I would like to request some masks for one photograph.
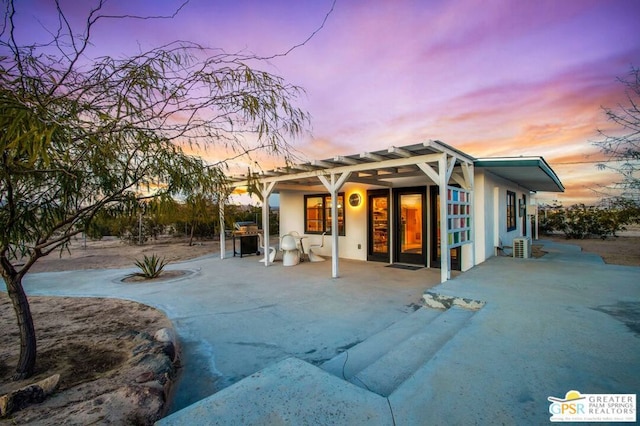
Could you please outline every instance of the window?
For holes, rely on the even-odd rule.
[[[511,191],[507,191],[506,215],[507,221],[507,231],[511,231],[516,229],[517,225],[516,224],[516,194]]]
[[[305,215],[305,233],[310,234],[321,234],[324,232],[330,233],[332,220],[331,211],[331,196],[326,194],[317,194],[313,195],[304,195]],[[339,193],[337,198],[338,204],[338,234],[344,236],[345,234],[345,220],[344,193]]]
[[[447,222],[448,244],[450,248],[454,248],[472,242],[471,237],[471,204],[470,191],[465,190],[457,187],[449,186],[447,190]]]

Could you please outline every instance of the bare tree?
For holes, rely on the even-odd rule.
[[[598,168],[612,170],[620,174],[622,180],[615,183],[613,188],[620,197],[640,204],[640,69],[633,66],[626,78],[619,78],[625,89],[627,103],[618,105],[616,109],[608,108],[603,108],[609,120],[616,124],[619,128],[619,132],[612,134],[599,131],[603,139],[595,143],[607,157],[608,161],[600,164]]]
[[[97,0],[80,28],[74,28],[57,0],[58,27],[49,29],[50,39],[45,43],[25,42],[18,37],[16,13],[20,2],[7,1],[0,41],[0,269],[15,311],[20,332],[21,348],[15,379],[22,379],[32,375],[36,357],[35,329],[22,279],[38,259],[67,246],[70,238],[84,230],[99,211],[109,208],[124,208],[153,197],[169,197],[179,194],[224,192],[226,162],[207,165],[201,158],[186,154],[182,146],[225,147],[238,156],[260,150],[287,155],[289,149],[288,138],[304,132],[309,116],[294,104],[302,89],[288,84],[280,77],[246,65],[253,58],[207,49],[190,42],[175,42],[121,59],[109,57],[87,58],[87,52],[93,30],[107,18],[119,18],[103,14],[103,0]],[[130,15],[119,19],[137,19]]]

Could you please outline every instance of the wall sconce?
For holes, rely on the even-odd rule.
[[[353,207],[356,207],[360,205],[362,201],[362,198],[360,194],[358,193],[352,193],[349,197],[349,205]]]

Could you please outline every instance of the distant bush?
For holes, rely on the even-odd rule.
[[[562,232],[569,239],[581,239],[597,237],[604,239],[610,236],[617,236],[617,233],[626,229],[626,225],[637,223],[640,219],[640,205],[628,200],[615,200],[605,207],[599,206],[587,206],[583,204],[577,204],[567,208],[559,207],[543,208],[539,223],[539,228],[542,233]]]
[[[149,238],[158,239],[156,238],[164,232],[164,225],[159,223],[151,217],[143,216],[141,223],[139,217],[130,216],[119,218],[119,223],[117,227],[116,234],[120,239],[130,244],[142,244],[149,240]]]

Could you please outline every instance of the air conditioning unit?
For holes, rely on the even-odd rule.
[[[531,257],[531,239],[528,237],[513,238],[513,258],[527,258]]]

